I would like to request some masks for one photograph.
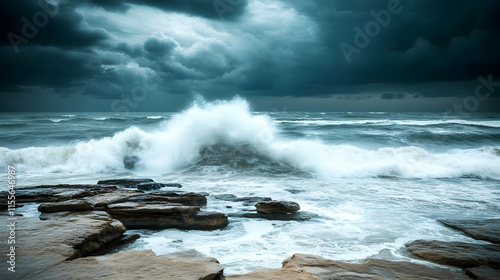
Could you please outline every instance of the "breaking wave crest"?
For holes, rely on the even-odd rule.
[[[453,150],[446,153],[432,153],[417,147],[382,148],[377,150],[368,150],[349,145],[328,145],[322,142],[302,139],[294,140],[282,137],[274,121],[268,116],[252,114],[245,100],[237,98],[231,101],[195,104],[190,108],[174,116],[152,132],[147,132],[135,127],[131,127],[110,137],[81,142],[68,146],[32,147],[14,150],[0,147],[0,163],[4,165],[15,165],[26,170],[49,172],[101,172],[139,170],[155,174],[162,174],[183,170],[192,170],[201,171],[200,167],[215,166],[224,169],[241,169],[271,172],[307,172],[318,176],[335,178],[347,177],[386,176],[417,178],[445,178],[469,176],[487,178],[500,179],[500,150],[493,147],[464,150]]]

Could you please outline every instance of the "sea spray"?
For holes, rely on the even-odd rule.
[[[17,149],[0,148],[0,163],[6,165],[13,164],[27,171],[54,172],[139,172],[154,175],[158,175],[187,170],[195,172],[224,172],[228,170],[239,171],[272,172],[304,172],[324,178],[387,176],[409,178],[456,178],[461,176],[500,179],[500,159],[494,147],[485,147],[466,149],[456,149],[440,152],[431,152],[422,147],[411,146],[370,149],[358,147],[346,137],[345,144],[328,144],[319,139],[287,138],[278,127],[279,123],[267,115],[252,113],[247,102],[239,97],[230,101],[200,102],[162,122],[155,130],[146,131],[137,127],[130,127],[111,136],[87,141],[78,141],[66,146],[32,147]],[[442,123],[476,125],[476,122],[465,123],[459,120],[444,120],[442,121],[413,121],[413,125],[422,126],[434,126]],[[378,125],[390,123],[401,126],[406,122],[399,120],[379,120],[365,125]],[[329,124],[355,125],[353,123],[343,123],[331,120]],[[493,128],[497,126],[496,121],[485,124]],[[321,124],[325,120],[316,120]],[[206,167],[217,166],[216,169]]]

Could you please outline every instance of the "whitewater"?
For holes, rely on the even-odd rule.
[[[193,249],[217,258],[226,268],[227,274],[280,267],[281,261],[296,252],[316,254],[331,259],[356,262],[368,257],[414,261],[404,249],[405,242],[421,239],[478,242],[437,224],[436,219],[451,217],[500,218],[500,113],[475,114],[466,118],[437,113],[278,112],[253,112],[250,105],[240,97],[229,101],[197,102],[180,113],[0,113],[0,165],[6,170],[8,165],[17,167],[19,187],[46,184],[75,183],[94,183],[100,179],[149,177],[158,182],[176,182],[184,185],[184,191],[209,192],[207,210],[230,214],[230,225],[227,229],[207,232],[178,230],[138,231],[143,237],[126,249],[152,249],[158,254]],[[240,203],[219,199],[221,194],[270,197],[277,200],[298,201],[302,210],[318,215],[309,221],[272,221],[239,217],[238,213],[246,211]],[[36,205],[26,205],[24,215],[37,215]]]

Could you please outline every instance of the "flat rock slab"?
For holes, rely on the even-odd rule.
[[[412,254],[426,260],[440,264],[456,266],[465,268],[470,267],[485,265],[496,269],[500,269],[500,245],[486,244],[476,244],[460,242],[452,242],[432,241],[419,240],[406,244],[406,246]]]
[[[96,183],[99,185],[113,185],[125,187],[133,187],[135,188],[138,184],[145,183],[154,183],[154,179],[112,179],[108,180],[101,180]]]
[[[308,272],[304,270],[296,269],[275,269],[273,270],[264,270],[252,272],[244,274],[240,274],[230,275],[226,276],[225,280],[281,280],[279,279],[288,280],[319,280]]]
[[[498,244],[500,244],[500,219],[486,219],[482,220],[438,220],[443,224],[451,228],[461,231],[467,235],[473,238],[478,240],[482,240]]]
[[[44,185],[32,187],[25,187],[16,189],[16,203],[35,202],[54,202],[80,198],[97,195],[98,194],[109,193],[114,191],[118,188],[115,186],[91,185],[79,185],[61,184],[59,185]],[[7,192],[0,192],[0,196],[7,198]]]
[[[33,279],[42,280],[65,279],[83,280],[94,279],[112,280],[158,279],[181,280],[218,280],[222,279],[223,268],[216,259],[203,257],[192,252],[157,256],[150,250],[137,251],[132,250],[99,257],[88,257],[62,263],[50,268],[39,274]]]
[[[485,266],[478,266],[480,267],[467,268],[465,273],[474,279],[483,280],[496,280],[500,279],[500,270],[496,270]]]
[[[16,273],[8,272],[6,267],[0,271],[0,279],[37,279],[36,274],[64,261],[87,255],[101,248],[110,242],[118,238],[124,233],[125,229],[122,223],[111,218],[107,213],[99,211],[92,211],[88,212],[71,212],[49,213],[44,214],[44,221],[34,217],[19,217],[16,221]],[[3,225],[0,229],[1,236],[8,236],[7,227]],[[7,242],[0,242],[0,248],[1,252],[7,252]]]
[[[315,277],[321,280],[344,279],[350,279],[354,280],[365,279],[379,280],[396,279],[434,279],[432,280],[441,279],[445,280],[460,279],[471,279],[461,272],[454,272],[450,270],[441,268],[429,267],[423,265],[407,262],[400,262],[375,259],[368,259],[365,263],[359,264],[349,263],[325,259],[318,256],[302,254],[295,254],[283,262],[283,269],[302,269],[308,272]]]
[[[257,211],[257,212],[267,214],[280,214],[297,212],[300,208],[299,204],[295,202],[289,201],[262,201],[255,204]]]

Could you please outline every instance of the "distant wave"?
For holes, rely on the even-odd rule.
[[[151,119],[161,119],[165,117],[161,116],[149,116],[146,118]]]
[[[449,124],[456,124],[476,126],[490,127],[495,128],[500,128],[500,121],[478,121],[456,120],[437,120],[427,121],[405,120],[352,120],[348,121],[316,120],[282,120],[276,122],[281,123],[290,123],[306,125],[326,126],[345,125],[364,125],[368,124],[373,125],[397,125],[420,126],[427,126]]]
[[[223,168],[250,169],[285,172],[301,171],[324,177],[340,178],[345,177],[389,176],[411,178],[448,178],[468,176],[487,178],[500,179],[500,155],[498,147],[487,147],[475,149],[458,149],[443,153],[431,153],[421,148],[411,146],[395,148],[389,147],[376,150],[368,150],[349,145],[328,145],[322,142],[302,139],[295,140],[284,138],[277,127],[277,123],[267,116],[252,114],[247,103],[239,98],[232,101],[196,104],[185,111],[175,115],[154,132],[147,132],[135,127],[131,127],[110,137],[81,142],[68,146],[32,147],[15,150],[0,147],[0,164],[13,164],[27,170],[35,170],[51,172],[98,172],[121,171],[132,169],[160,174],[191,169],[197,170],[204,166],[219,166]]]

